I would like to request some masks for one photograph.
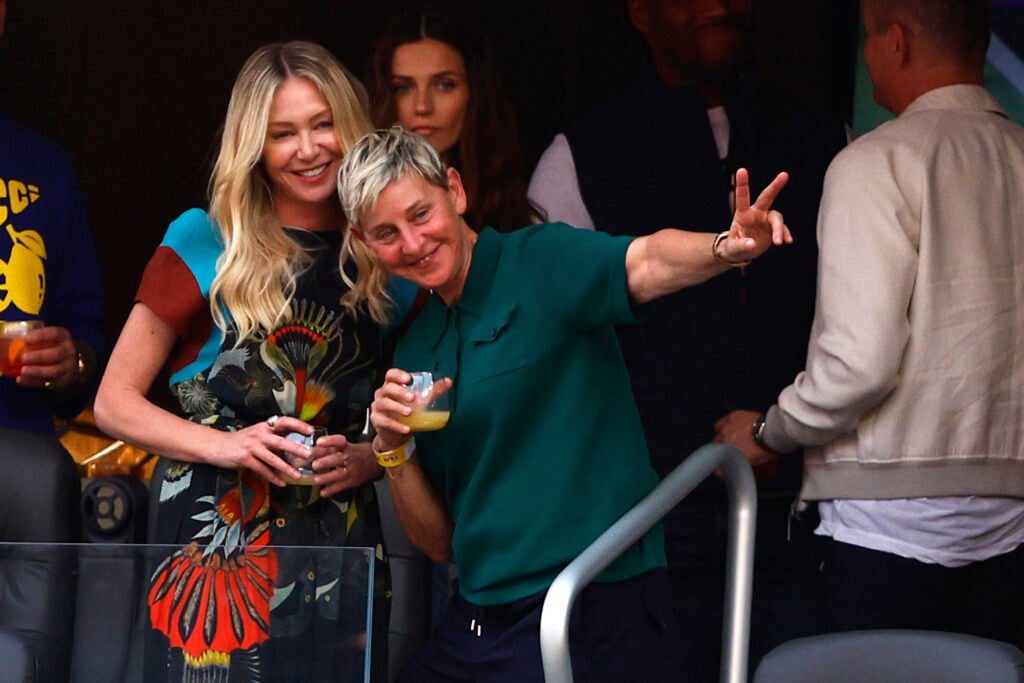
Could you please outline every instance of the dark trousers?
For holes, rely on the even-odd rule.
[[[748,670],[751,674],[762,657],[775,646],[790,639],[823,633],[825,626],[825,583],[821,568],[824,559],[825,539],[812,534],[818,523],[817,507],[812,505],[798,516],[792,516],[792,495],[759,498],[755,539],[755,563]],[[725,498],[711,495],[686,498],[665,519],[666,546],[672,589],[673,608],[680,631],[676,638],[685,665],[675,673],[675,680],[687,683],[716,683],[720,680],[728,518]]]
[[[573,676],[576,683],[654,683],[674,680],[668,663],[679,654],[669,638],[672,616],[668,598],[667,576],[664,570],[656,570],[620,582],[591,584],[578,595],[570,620],[569,637]],[[402,683],[544,683],[540,646],[539,630],[544,593],[502,605],[482,607],[469,603],[456,590],[441,623],[424,649],[406,667],[398,680]]]
[[[1024,645],[1024,545],[1001,556],[955,568],[925,563],[891,554],[830,540],[830,550],[826,568],[829,590],[829,623],[831,630],[841,631],[884,628],[903,628],[947,631],[974,635],[1004,641],[1019,647]]]

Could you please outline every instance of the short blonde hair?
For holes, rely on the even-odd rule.
[[[338,179],[338,191],[343,209],[350,224],[358,228],[362,214],[376,203],[378,197],[391,183],[407,175],[420,176],[433,185],[448,189],[447,167],[431,144],[422,137],[399,126],[394,126],[386,129],[379,129],[362,137],[348,152],[339,170]]]
[[[386,129],[380,129],[364,136],[349,150],[339,170],[338,179],[338,192],[345,215],[351,226],[358,231],[363,213],[375,204],[379,196],[389,184],[406,175],[414,175],[422,177],[431,184],[448,189],[447,167],[431,144],[422,137],[397,126]],[[375,302],[387,297],[386,289],[391,276],[362,241],[349,230],[345,237],[343,257],[355,263],[359,274],[355,280],[345,277],[354,303],[365,301],[372,314]]]

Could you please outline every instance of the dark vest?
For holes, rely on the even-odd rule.
[[[731,127],[729,157],[720,161],[705,107],[694,87],[666,88],[649,65],[637,81],[568,128],[566,134],[571,147],[582,196],[597,229],[616,234],[645,235],[666,227],[719,232],[730,225],[729,182],[736,167],[748,168],[755,196],[780,170],[790,171],[791,179],[777,203],[794,235],[795,245],[772,250],[743,271],[737,269],[646,305],[643,324],[620,329],[620,338],[646,431],[654,467],[663,476],[679,463],[683,456],[713,438],[713,423],[731,409],[766,409],[804,366],[814,306],[816,275],[816,216],[825,169],[846,140],[843,126],[785,96],[759,89],[749,80],[738,80],[727,89],[725,104]],[[782,486],[795,491],[799,473],[790,472]]]

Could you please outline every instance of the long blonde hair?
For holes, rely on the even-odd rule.
[[[356,278],[351,278],[346,270],[341,269],[342,279],[350,289],[342,298],[342,302],[346,309],[353,310],[360,305],[364,305],[372,318],[379,323],[385,324],[391,321],[395,303],[388,291],[388,286],[391,281],[391,274],[377,259],[350,228],[345,234],[342,249],[342,262],[354,262],[358,274]]]
[[[261,164],[272,100],[279,86],[291,76],[311,81],[332,110],[334,130],[340,149],[346,151],[371,127],[366,109],[366,91],[324,47],[306,41],[269,44],[256,50],[241,68],[231,92],[221,144],[209,183],[210,215],[221,234],[225,248],[209,293],[214,322],[225,332],[232,326],[241,340],[260,330],[268,331],[290,312],[290,303],[295,291],[297,277],[308,264],[306,253],[285,233],[274,213],[271,184]],[[340,302],[354,314],[355,300]],[[386,310],[387,305],[378,303],[377,310]]]

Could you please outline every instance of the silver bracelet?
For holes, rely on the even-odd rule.
[[[730,267],[743,267],[748,265],[753,261],[750,259],[740,262],[733,262],[726,259],[718,253],[718,248],[720,243],[729,237],[730,231],[723,231],[716,236],[711,247],[713,256],[722,263]]]

